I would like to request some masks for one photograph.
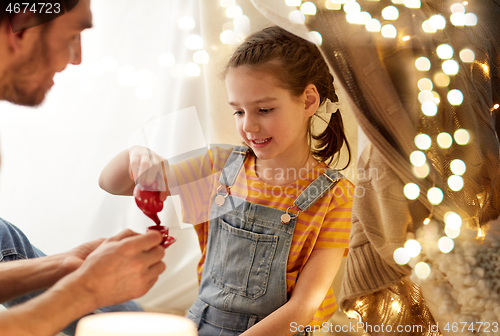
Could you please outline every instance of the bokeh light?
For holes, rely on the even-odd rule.
[[[454,159],[450,164],[450,168],[454,175],[463,175],[466,171],[466,165],[463,160],[458,159]]]
[[[425,134],[418,134],[415,138],[414,140],[416,147],[422,150],[426,150],[429,149],[432,143],[431,137],[429,135]]]
[[[415,166],[422,166],[426,161],[426,154],[421,151],[415,151],[410,154],[410,159],[411,163]]]
[[[399,16],[399,13],[398,9],[394,6],[386,6],[382,11],[382,17],[386,20],[397,20]]]
[[[416,264],[414,270],[417,277],[421,279],[425,279],[429,276],[431,271],[430,267],[427,263],[423,262],[420,262]]]
[[[388,38],[395,38],[397,35],[397,31],[395,26],[391,24],[385,24],[381,29],[381,33],[383,37]]]
[[[437,114],[438,108],[435,102],[431,101],[427,101],[423,103],[422,104],[421,109],[423,113],[427,116],[433,116]]]
[[[436,50],[438,57],[442,59],[448,59],[452,58],[454,52],[452,47],[450,45],[446,44],[442,44],[438,46]]]
[[[404,247],[406,251],[410,256],[411,257],[415,257],[419,255],[421,251],[421,246],[419,242],[413,239],[411,239],[406,241]]]
[[[427,78],[423,78],[418,81],[418,88],[422,91],[431,91],[433,88],[433,84],[431,80]]]
[[[441,252],[445,253],[449,253],[454,247],[454,243],[452,239],[446,236],[445,237],[441,237],[438,242],[438,246]]]
[[[442,67],[444,73],[448,75],[455,75],[457,74],[459,70],[459,66],[457,62],[453,60],[447,60],[443,62]]]
[[[452,89],[454,90],[449,91],[447,97],[450,104],[456,106],[462,104],[464,97],[461,91],[457,89]]]
[[[420,193],[420,189],[418,185],[414,183],[409,183],[405,185],[404,190],[405,197],[411,200],[413,200],[417,199]]]
[[[458,129],[454,134],[455,141],[460,145],[464,145],[468,144],[470,140],[470,136],[469,132],[465,129]]]
[[[458,191],[462,189],[464,185],[464,181],[462,177],[457,175],[451,175],[448,179],[448,185],[450,189],[454,191]]]
[[[444,73],[440,72],[436,74],[435,74],[433,79],[436,86],[441,87],[447,87],[450,83],[450,77]]]
[[[453,140],[450,134],[449,134],[445,132],[441,132],[437,137],[437,142],[440,147],[445,149],[451,147]]]
[[[469,49],[463,49],[459,54],[462,61],[466,63],[470,63],[474,61],[475,59],[475,55],[473,51]]]
[[[442,201],[444,196],[442,190],[436,187],[433,187],[429,189],[427,194],[427,198],[431,204],[435,205],[439,205]]]
[[[418,71],[427,71],[430,69],[431,65],[431,64],[428,58],[426,57],[420,57],[415,61],[415,65]]]
[[[410,256],[407,251],[403,248],[399,248],[394,251],[393,257],[396,263],[400,265],[404,265],[408,263],[410,260]]]

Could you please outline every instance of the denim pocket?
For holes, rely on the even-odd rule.
[[[213,266],[211,272],[211,277],[217,286],[231,293],[252,299],[255,299],[261,296],[266,292],[271,265],[277,248],[278,236],[265,234],[259,234],[234,227],[220,218],[218,220],[218,232],[217,243],[215,249]]]

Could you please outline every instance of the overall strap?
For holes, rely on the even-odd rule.
[[[333,188],[337,184],[340,179],[345,178],[339,171],[328,168],[325,173],[320,176],[309,185],[297,198],[294,203],[301,211],[305,211],[327,192]]]
[[[237,177],[239,172],[243,165],[247,154],[249,149],[247,146],[235,146],[232,152],[228,158],[223,169],[219,180],[220,184],[228,187],[232,187]]]

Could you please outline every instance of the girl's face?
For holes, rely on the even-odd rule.
[[[226,76],[226,86],[230,104],[234,110],[236,125],[238,132],[247,145],[252,148],[257,157],[262,160],[277,159],[287,162],[294,158],[304,160],[310,151],[306,135],[308,119],[313,115],[317,108],[317,102],[311,106],[307,88],[303,95],[294,98],[289,91],[279,86],[276,77],[266,72],[254,70],[247,66],[240,66],[229,70]],[[316,89],[313,84],[313,91],[317,93]]]

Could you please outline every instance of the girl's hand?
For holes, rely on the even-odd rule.
[[[167,163],[165,159],[148,148],[140,146],[134,146],[129,149],[130,171],[130,176],[135,183],[136,184],[140,184],[145,190],[154,191],[162,191],[162,201],[166,198],[167,194],[166,173]]]

